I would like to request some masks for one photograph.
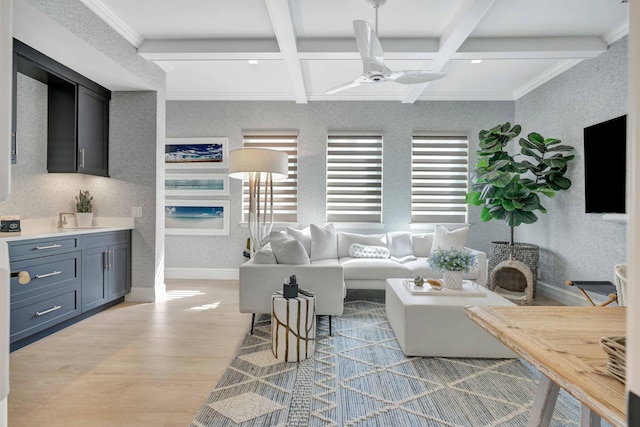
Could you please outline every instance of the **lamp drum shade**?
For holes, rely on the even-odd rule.
[[[229,154],[229,177],[239,179],[249,179],[251,173],[271,173],[273,180],[285,179],[288,178],[288,156],[286,152],[260,148],[245,148],[231,151]]]

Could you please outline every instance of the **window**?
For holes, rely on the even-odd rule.
[[[259,131],[255,133],[247,133],[243,135],[243,148],[263,148],[284,151],[288,154],[288,178],[284,180],[273,181],[273,202],[274,222],[284,222],[297,223],[297,134],[293,133],[289,134],[285,133],[271,133]],[[248,223],[249,195],[249,184],[248,180],[243,180],[243,221]]]
[[[465,201],[468,179],[468,141],[466,137],[427,135],[429,136],[414,135],[412,140],[411,211],[411,223],[465,223],[467,219],[467,205]]]
[[[382,223],[382,135],[329,135],[327,146],[327,176],[326,181],[327,195],[326,210],[327,222],[347,222]]]

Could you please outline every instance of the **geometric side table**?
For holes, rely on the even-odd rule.
[[[314,354],[316,330],[315,323],[316,316],[315,309],[315,297],[311,294],[305,295],[299,291],[298,297],[286,299],[280,291],[272,295],[272,316],[271,320],[272,330],[272,352],[277,359],[287,362],[295,362],[304,360]]]

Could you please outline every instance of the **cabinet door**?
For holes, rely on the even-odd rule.
[[[81,293],[82,301],[82,312],[84,312],[108,302],[108,278],[106,273],[108,265],[107,248],[96,248],[82,251],[82,289]]]
[[[89,174],[104,176],[108,176],[108,112],[109,100],[106,98],[82,86],[78,86],[77,134],[78,146],[78,172]]]
[[[109,247],[110,252],[109,253],[110,258],[108,271],[109,279],[109,299],[110,301],[123,296],[130,290],[130,285],[131,277],[129,245],[127,244],[120,245]]]

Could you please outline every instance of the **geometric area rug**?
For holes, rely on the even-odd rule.
[[[328,317],[318,317],[315,356],[298,363],[279,362],[271,353],[270,316],[264,315],[257,320],[253,335],[247,335],[241,349],[191,423],[191,427],[232,427],[367,426],[424,426],[489,427],[526,426],[540,376],[537,371],[521,359],[491,359],[408,357],[404,355],[387,320],[383,303],[359,300],[346,302],[343,316],[333,318],[333,336],[328,336]],[[579,426],[580,407],[577,401],[561,389],[550,426]]]

